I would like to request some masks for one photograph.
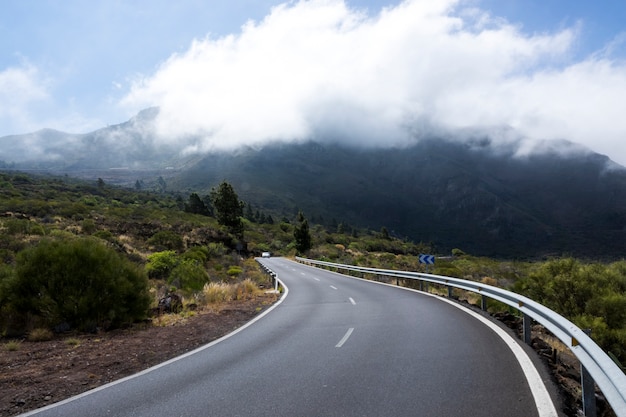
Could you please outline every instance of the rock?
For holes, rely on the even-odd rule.
[[[158,308],[160,313],[166,312],[167,313],[177,313],[181,311],[183,307],[182,298],[175,293],[171,293],[160,299],[158,304]]]

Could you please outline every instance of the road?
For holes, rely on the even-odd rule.
[[[526,374],[509,346],[495,331],[461,309],[432,296],[346,277],[279,258],[260,260],[275,271],[288,288],[287,294],[274,309],[244,329],[219,342],[140,374],[49,407],[25,415],[50,416],[133,416],[137,417],[178,416],[476,416],[538,417],[556,416],[554,408],[531,391]]]

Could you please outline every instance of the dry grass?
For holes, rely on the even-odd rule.
[[[16,351],[20,349],[21,345],[22,342],[18,340],[13,340],[6,342],[4,345],[5,350],[10,351]]]
[[[31,331],[28,335],[27,340],[31,342],[40,342],[52,340],[54,336],[53,332],[51,330],[44,328],[36,328]]]
[[[247,279],[237,283],[230,284],[224,283],[217,283],[213,282],[205,285],[202,292],[202,300],[205,305],[214,308],[219,308],[220,305],[234,300],[244,300],[253,298],[262,292],[261,291],[256,283],[251,279]]]
[[[76,347],[80,345],[80,339],[72,337],[65,339],[64,342],[66,345]]]
[[[165,327],[172,326],[183,323],[188,319],[180,314],[171,313],[173,314],[164,314],[160,315],[153,319],[153,325],[160,327]]]
[[[231,284],[211,282],[211,283],[205,285],[202,292],[204,300],[203,300],[206,305],[214,305],[223,303],[232,300],[234,295],[234,286]]]

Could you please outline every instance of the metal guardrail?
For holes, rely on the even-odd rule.
[[[313,260],[297,257],[296,260],[306,264],[376,275],[392,277],[399,279],[408,279],[420,281],[420,290],[422,282],[426,282],[448,286],[448,296],[452,296],[452,287],[480,294],[483,300],[481,308],[485,309],[485,297],[499,301],[518,310],[523,313],[524,323],[524,338],[526,343],[530,343],[530,322],[531,318],[542,325],[551,332],[567,346],[579,360],[583,369],[582,376],[583,394],[583,410],[586,416],[592,417],[596,415],[594,387],[594,380],[618,417],[626,417],[626,375],[617,365],[584,331],[562,316],[531,299],[504,289],[476,282],[450,277],[424,273],[370,268]],[[586,378],[587,374],[593,379]]]

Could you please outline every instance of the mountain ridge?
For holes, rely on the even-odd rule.
[[[137,181],[155,182],[158,175],[167,180],[167,189],[184,195],[191,192],[206,193],[224,179],[232,183],[243,200],[279,218],[291,218],[296,211],[303,210],[312,222],[335,228],[339,222],[352,227],[376,230],[384,227],[397,236],[434,244],[442,254],[456,247],[477,255],[520,258],[568,254],[593,258],[619,258],[626,250],[626,170],[608,158],[566,141],[544,142],[542,152],[520,153],[520,143],[499,144],[484,134],[465,141],[437,138],[424,139],[408,147],[382,148],[361,148],[324,142],[275,143],[256,148],[245,147],[233,152],[180,155],[174,145],[165,143],[154,136],[154,122],[159,110],[152,107],[126,122],[81,135],[45,130],[30,134],[0,138],[0,168],[37,169],[83,177],[109,175],[113,168],[127,168],[115,172],[114,182],[132,186]],[[31,148],[39,150],[31,160],[21,159]]]

